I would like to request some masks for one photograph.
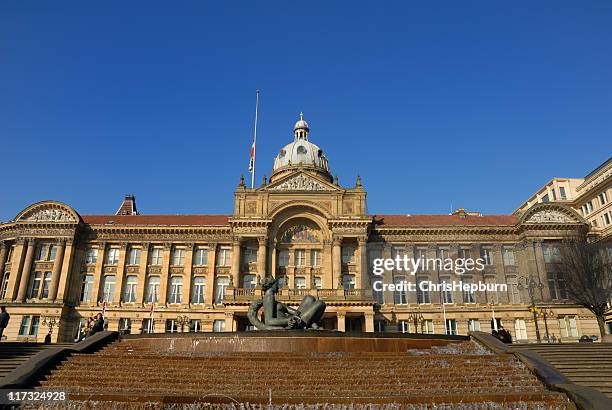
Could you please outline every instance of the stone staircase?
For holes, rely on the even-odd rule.
[[[53,347],[65,347],[73,345],[71,344],[49,344],[35,343],[13,342],[2,342],[0,345],[0,379],[2,378],[29,359],[37,353],[45,349]]]
[[[218,407],[244,402],[252,405],[317,404],[404,404],[416,409],[434,403],[438,405],[447,404],[448,408],[474,409],[509,408],[575,409],[564,394],[547,390],[525,366],[512,355],[490,353],[471,341],[463,341],[442,346],[414,349],[399,353],[379,351],[318,353],[310,351],[292,352],[216,352],[156,350],[136,339],[120,339],[94,354],[72,354],[40,381],[40,387],[68,390],[72,408],[162,408],[164,403],[216,403]]]
[[[545,359],[575,384],[594,388],[600,391],[612,399],[612,343],[574,343],[570,344],[529,344],[511,345],[515,348],[523,348],[536,352]]]

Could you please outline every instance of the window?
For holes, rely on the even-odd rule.
[[[542,202],[549,202],[549,198],[548,194],[545,194],[542,198]]]
[[[371,249],[368,251],[369,275],[373,275],[374,264],[374,260],[382,258],[382,251],[379,249]]]
[[[526,327],[525,321],[522,319],[516,319],[515,322],[515,338],[518,340],[527,340],[527,336]]]
[[[471,290],[467,290],[464,288],[462,292],[463,296],[463,303],[475,303],[474,294]],[[472,278],[466,277],[462,281],[464,286],[469,285],[471,285],[473,281]]]
[[[609,213],[605,213],[602,217],[602,219],[605,227],[606,226],[610,224],[610,217]]]
[[[394,292],[394,302],[396,305],[400,305],[407,304],[407,297],[406,290],[404,289],[400,291],[396,290]],[[394,283],[397,287],[398,284],[402,284],[405,280],[406,279],[402,276],[398,276],[394,277]]]
[[[224,332],[225,330],[225,320],[214,320],[213,325],[213,332]]]
[[[562,338],[569,338],[567,337],[578,338],[577,322],[575,316],[563,316],[558,318],[559,322],[560,332]]]
[[[172,252],[172,265],[175,266],[184,266],[185,249],[181,248],[174,248]]]
[[[197,248],[194,257],[194,265],[197,266],[206,266],[208,263],[208,249],[202,248]]]
[[[93,286],[94,280],[94,276],[92,275],[83,275],[82,279],[81,290],[81,294],[80,301],[83,302],[90,302],[92,297]]]
[[[141,250],[140,248],[130,248],[128,258],[128,264],[131,265],[138,265],[140,264],[140,260]]]
[[[280,250],[279,253],[279,264],[278,262],[279,267],[285,267],[289,265],[289,255],[288,250]]]
[[[422,332],[422,333],[427,334],[433,334],[434,332],[434,325],[432,320],[424,320],[421,322]]]
[[[42,290],[40,297],[40,298],[45,299],[49,297],[49,292],[51,281],[51,272],[45,272],[44,275],[42,285],[43,285]]]
[[[410,322],[406,320],[399,320],[398,325],[398,330],[402,333],[410,333]]]
[[[107,253],[106,256],[106,264],[109,265],[114,265],[118,264],[119,256],[119,248],[110,248]]]
[[[381,288],[381,290],[373,290],[373,295],[374,299],[379,305],[383,305],[385,303],[384,300],[384,293]]]
[[[607,202],[607,197],[606,192],[603,192],[598,195],[598,198],[601,206],[605,205]]]
[[[451,289],[443,289],[441,293],[442,293],[442,297],[443,303],[448,304],[452,304],[453,302],[453,293]],[[450,277],[440,277],[440,281],[443,285],[445,283],[449,285],[453,285],[452,284]]]
[[[449,258],[449,249],[447,248],[442,248],[442,247],[437,249],[437,258],[444,260],[444,259]]]
[[[345,264],[353,264],[355,261],[355,248],[350,246],[343,246],[342,249],[342,263]]]
[[[146,318],[148,319],[143,319],[142,324],[142,333],[148,334],[153,333],[154,333],[154,320],[150,318]]]
[[[458,251],[458,257],[461,259],[471,259],[471,249],[466,247],[462,248],[461,247]]]
[[[587,213],[587,214],[591,213],[593,210],[593,208],[592,201],[590,201],[585,204],[586,207]]]
[[[314,287],[317,289],[322,289],[322,278],[319,276],[315,276],[314,279]]]
[[[566,188],[561,186],[560,188],[559,186],[560,198],[562,200],[566,200],[567,198],[565,189]]]
[[[38,244],[35,249],[35,260],[37,261],[41,261],[45,260],[47,251],[47,246],[44,244]]]
[[[136,294],[137,284],[138,280],[136,275],[127,275],[124,289],[123,302],[132,303],[136,302]]]
[[[226,290],[229,285],[229,281],[230,283],[229,277],[218,277],[216,281],[215,298],[215,304],[221,304],[223,301],[226,291]]]
[[[305,250],[301,249],[296,249],[294,255],[294,259],[295,266],[297,266],[302,267],[306,265],[306,261]]]
[[[98,248],[89,247],[86,250],[86,264],[95,264],[97,261]]]
[[[14,251],[14,245],[8,247],[8,252],[6,258],[6,263],[11,262],[13,253]]]
[[[9,282],[10,273],[5,271],[2,283],[2,286],[0,294],[0,299],[6,299],[8,286]]]
[[[480,253],[480,257],[484,260],[484,264],[487,265],[492,265],[493,263],[492,253],[492,249],[488,248],[481,248]]]
[[[503,262],[505,266],[513,266],[515,265],[515,261],[513,248],[508,247],[504,247],[502,248]]]
[[[544,261],[547,263],[558,262],[559,258],[559,249],[557,246],[550,244],[544,243],[542,246]]]
[[[170,280],[170,296],[169,303],[174,304],[180,304],[181,302],[183,279],[184,278],[176,276],[172,276]]]
[[[355,284],[356,286],[355,280],[355,276],[350,274],[344,274],[342,277],[343,288],[346,289],[355,289]]]
[[[565,281],[563,277],[559,274],[552,272],[547,272],[547,282],[550,295],[552,299],[567,299],[568,297]]]
[[[39,293],[42,279],[42,272],[33,272],[31,276],[30,291],[29,298],[37,298]]]
[[[52,244],[49,248],[48,260],[50,261],[54,261],[56,257],[57,251],[57,246],[53,245]]]
[[[157,266],[162,265],[163,255],[163,248],[159,247],[156,247],[150,250],[150,265]]]
[[[383,320],[375,320],[374,323],[374,331],[377,332],[384,332],[385,330],[385,321]]]
[[[295,289],[306,289],[306,278],[304,277],[295,277],[294,286],[295,284]]]
[[[166,322],[166,333],[174,333],[178,332],[178,327],[177,323],[175,319],[167,319]]]
[[[245,248],[243,252],[243,259],[245,264],[253,263],[257,262],[257,249],[253,248]]]
[[[516,276],[509,276],[507,280],[509,296],[509,303],[514,304],[521,304],[520,293],[518,286],[518,281]]]
[[[254,289],[257,285],[257,276],[253,274],[245,274],[243,277],[243,287],[247,289]]]
[[[131,332],[131,328],[132,324],[130,318],[120,318],[119,325],[119,331],[124,334],[130,334]]]
[[[205,300],[206,282],[206,278],[202,277],[196,277],[193,279],[193,283],[192,296],[191,303],[198,304],[203,304]]]
[[[420,277],[422,278],[417,278],[417,303],[422,304],[426,304],[431,303],[430,297],[430,293],[428,287],[427,280],[428,279]]]
[[[322,262],[322,255],[321,251],[316,249],[312,249],[310,252],[310,265],[313,267],[317,267],[321,266]]]
[[[38,332],[39,324],[40,320],[40,316],[31,316],[27,315],[22,317],[22,319],[19,330],[19,336],[37,336]]]
[[[230,266],[231,260],[231,250],[227,248],[222,248],[218,250],[217,262],[217,266],[222,267]]]
[[[480,323],[478,319],[468,319],[468,327],[469,331],[480,331]]]
[[[446,334],[449,335],[456,335],[457,333],[456,319],[446,319]]]
[[[554,188],[551,188],[551,192],[553,200],[556,201],[557,199],[557,197],[556,192]]]
[[[160,278],[159,276],[150,276],[147,283],[146,294],[146,303],[157,303],[159,300]]]
[[[201,321],[198,319],[191,319],[189,325],[189,332],[201,332],[202,330],[201,325]]]
[[[103,277],[103,290],[102,301],[105,302],[112,302],[115,288],[115,276],[113,275],[108,275]]]
[[[289,283],[288,278],[286,275],[282,275],[278,276],[277,282],[280,289],[281,288],[288,286]]]

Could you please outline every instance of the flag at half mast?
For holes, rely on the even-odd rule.
[[[251,188],[254,188],[255,168],[256,143],[257,137],[258,114],[259,98],[259,89],[256,92],[256,104],[255,117],[254,134],[253,141],[250,154],[249,169],[250,174],[251,172]]]

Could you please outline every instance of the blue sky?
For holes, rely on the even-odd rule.
[[[326,151],[333,173],[339,175],[341,184],[353,186],[358,173],[368,193],[369,213],[448,213],[450,206],[490,213],[510,213],[547,180],[557,176],[582,177],[612,154],[612,1],[534,1],[336,2],[51,2],[5,1],[0,4],[0,142],[3,173],[0,194],[0,220],[10,220],[26,205],[46,198],[69,203],[83,214],[115,212],[124,194],[135,193],[141,213],[232,213],[233,193],[241,173],[246,174],[253,127],[255,90],[261,89],[261,118],[258,142],[257,181],[270,172],[275,154],[292,139],[292,126],[301,110],[311,125],[311,140]]]

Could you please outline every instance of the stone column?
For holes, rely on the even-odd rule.
[[[240,276],[240,272],[241,252],[240,239],[236,238],[232,241],[231,267],[231,275],[233,286],[234,288],[240,287],[240,282],[239,280]]]
[[[106,257],[106,243],[101,241],[98,245],[98,251],[94,273],[93,289],[91,302],[92,306],[97,306],[101,286],[102,278],[102,272],[104,264],[104,260]]]
[[[14,300],[16,297],[17,290],[19,286],[19,279],[23,264],[24,260],[26,244],[25,246],[25,239],[19,238],[16,243],[12,257],[12,261],[11,266],[9,270],[11,274],[9,278],[9,286],[7,292],[7,300]]]
[[[5,270],[5,265],[8,252],[8,246],[10,246],[3,241],[1,241],[0,244],[0,279],[1,281]],[[3,284],[4,283],[0,283],[0,289]]]
[[[140,262],[138,274],[138,282],[136,294],[136,303],[140,305],[144,305],[145,298],[146,280],[146,273],[148,264],[149,250],[150,243],[142,243]]]
[[[205,303],[206,307],[212,307],[214,303],[215,277],[216,253],[217,243],[208,243],[208,256],[207,275],[206,288]]]
[[[24,263],[20,278],[20,279],[17,297],[17,302],[23,302],[26,296],[28,283],[32,267],[33,258],[34,258],[35,239],[31,238],[28,241],[27,249]]]
[[[357,280],[356,287],[358,289],[365,289],[370,288],[367,256],[367,247],[366,245],[367,241],[367,237],[359,237],[358,240],[359,266],[359,273],[357,276],[358,282]]]
[[[125,268],[126,256],[128,247],[128,243],[121,243],[119,254],[119,258],[116,269],[115,278],[115,288],[112,305],[121,305],[123,293],[123,280],[125,272]]]
[[[382,252],[382,258],[387,259],[392,258],[392,245],[388,242],[384,242]],[[382,275],[379,279],[384,283],[393,283],[393,271],[385,269]],[[392,291],[383,291],[384,304],[394,304],[394,296]],[[416,276],[412,276],[412,280],[415,280]],[[408,296],[409,296],[411,292],[408,292]],[[405,251],[408,252],[408,250]]]
[[[267,260],[266,262],[267,249],[266,245],[267,239],[265,236],[259,236],[258,239],[257,267],[258,274],[261,279],[266,276],[266,272]]]
[[[365,331],[368,332],[374,332],[374,312],[365,312]]]
[[[337,237],[333,239],[332,248],[332,271],[333,271],[331,288],[338,288],[342,280],[341,261],[341,251],[342,237]]]
[[[167,294],[169,278],[169,272],[172,243],[165,243],[164,246],[162,261],[160,280],[160,284],[159,297],[158,305],[163,306],[167,304],[168,299]]]
[[[345,332],[346,321],[346,317],[344,312],[337,312],[337,330],[343,332]]]
[[[65,239],[60,239],[57,244],[58,248],[53,266],[52,274],[49,292],[48,300],[52,301],[56,300],[59,282],[62,269],[63,260],[66,243]]]
[[[235,323],[234,316],[233,312],[225,312],[225,332],[231,332],[235,330]]]
[[[277,263],[277,256],[276,241],[272,238],[269,249],[270,255],[270,268],[269,273],[272,277],[276,277]]]
[[[189,307],[190,303],[192,276],[193,253],[194,245],[193,243],[187,243],[185,248],[184,271],[184,276],[182,299],[182,306]]]

